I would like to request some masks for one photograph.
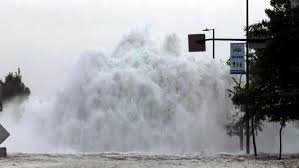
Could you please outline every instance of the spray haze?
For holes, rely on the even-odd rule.
[[[223,131],[222,126],[231,108],[231,104],[225,94],[225,89],[230,86],[227,73],[227,67],[220,63],[216,64],[208,61],[202,61],[192,56],[182,55],[180,48],[180,39],[174,34],[167,36],[163,44],[158,44],[151,40],[148,33],[143,31],[135,31],[124,37],[111,54],[100,52],[88,52],[82,55],[66,83],[57,93],[55,98],[46,102],[40,102],[32,98],[22,106],[22,117],[15,120],[7,111],[3,120],[10,128],[12,136],[8,142],[8,147],[17,151],[22,148],[26,151],[38,152],[53,151],[59,151],[60,147],[76,151],[96,152],[115,151],[127,152],[132,151],[186,153],[206,150],[219,151],[224,149],[230,141]],[[20,148],[18,145],[38,141],[33,147],[27,145]]]
[[[226,94],[226,89],[232,86],[228,66],[220,62],[202,59],[182,52],[179,38],[174,34],[167,36],[162,44],[156,42],[147,31],[133,31],[123,38],[111,53],[103,52],[87,52],[82,55],[64,83],[52,99],[45,101],[32,97],[21,106],[7,105],[5,112],[1,114],[1,122],[11,131],[11,136],[5,144],[12,152],[57,152],[61,153],[70,152],[139,152],[163,154],[168,153],[172,154],[195,153],[234,152],[238,151],[238,139],[228,137],[223,127],[231,115],[234,108]],[[259,137],[264,142],[275,136],[273,131],[267,131],[268,135]],[[293,141],[287,149],[298,149],[298,144]],[[272,142],[265,145],[265,149],[271,149],[276,142]],[[297,136],[298,130],[293,127],[291,136]],[[269,126],[268,130],[276,130]]]

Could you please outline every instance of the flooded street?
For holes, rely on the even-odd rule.
[[[0,158],[0,168],[14,168],[18,167],[27,168],[97,168],[101,167],[110,168],[148,168],[155,167],[164,168],[173,167],[177,168],[194,167],[211,167],[215,168],[220,167],[256,168],[277,167],[282,168],[286,167],[295,168],[299,167],[299,157],[295,155],[291,155],[285,156],[285,159],[281,161],[277,160],[277,156],[262,155],[255,159],[251,156],[229,155],[203,156],[161,156],[151,155],[119,154],[102,154],[82,155],[62,154],[64,155],[56,154],[13,154],[5,158]]]

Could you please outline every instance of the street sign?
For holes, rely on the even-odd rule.
[[[2,144],[10,135],[6,129],[0,124],[0,144]]]
[[[201,52],[206,51],[205,36],[205,34],[189,34],[188,36],[189,52]]]
[[[231,52],[230,61],[230,74],[244,74],[246,73],[245,68],[245,43],[231,43],[231,47],[230,54]]]
[[[2,84],[0,84],[0,111],[1,113],[3,109],[2,98]]]
[[[9,132],[0,124],[0,145],[10,136]],[[0,157],[6,157],[7,155],[6,149],[5,147],[3,148],[4,147],[0,148]],[[2,87],[0,83],[0,113],[2,110]]]

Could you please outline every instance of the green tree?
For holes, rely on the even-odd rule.
[[[257,94],[253,92],[254,87],[251,85],[247,89],[246,87],[241,85],[241,78],[239,83],[234,79],[233,79],[236,84],[236,86],[232,89],[234,90],[227,90],[231,93],[230,95],[235,106],[239,109],[239,113],[233,116],[232,122],[227,124],[226,127],[227,132],[229,136],[235,135],[239,135],[240,137],[240,142],[242,141],[243,133],[243,128],[246,122],[246,121],[251,120],[250,131],[251,129],[250,135],[253,139],[254,154],[257,155],[257,151],[255,141],[255,132],[260,131],[262,131],[262,123],[265,119],[265,117],[260,115],[257,113],[259,105],[260,105],[257,100],[255,95]],[[248,112],[250,113],[245,113],[245,105],[249,106],[248,107]]]
[[[2,89],[1,95],[3,103],[4,102],[6,102],[16,97],[27,98],[30,94],[30,89],[27,87],[25,85],[22,80],[22,76],[19,68],[18,71],[19,72],[11,73],[11,72],[6,76],[4,81],[0,80],[0,85]]]
[[[265,13],[269,16],[269,21],[263,23],[265,28],[268,33],[267,36],[272,38],[268,43],[266,48],[258,53],[257,59],[252,69],[252,77],[255,79],[253,85],[255,90],[259,92],[256,96],[260,105],[258,109],[261,116],[266,116],[270,122],[276,122],[280,123],[281,127],[279,131],[280,139],[280,153],[279,157],[281,160],[282,146],[281,137],[282,130],[288,121],[298,120],[299,116],[298,112],[299,106],[298,102],[299,94],[298,90],[299,68],[299,53],[298,49],[299,39],[299,8],[291,9],[291,5],[289,0],[272,0],[271,3],[274,9],[267,9]]]
[[[255,121],[261,121],[266,120],[272,122],[276,122],[280,123],[281,127],[279,131],[280,139],[280,153],[279,158],[281,159],[282,148],[281,135],[283,129],[287,122],[297,120],[299,119],[298,111],[299,107],[298,98],[299,100],[299,79],[299,52],[298,48],[299,40],[299,7],[291,9],[291,4],[289,0],[271,0],[272,8],[265,11],[269,19],[250,26],[250,35],[254,37],[270,38],[265,48],[255,50],[250,58],[250,74],[249,78],[250,82],[250,86],[247,88],[244,87],[235,91],[232,100],[236,105],[242,105],[247,104],[249,108],[249,113],[244,115],[252,119],[252,126]]]

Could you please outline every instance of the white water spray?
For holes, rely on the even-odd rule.
[[[238,140],[227,136],[223,128],[233,107],[225,91],[232,86],[227,66],[217,61],[205,61],[197,57],[182,54],[178,38],[174,35],[168,36],[162,45],[155,43],[143,32],[133,32],[124,38],[110,55],[102,52],[82,54],[76,67],[56,96],[51,101],[41,102],[33,98],[29,100],[18,110],[9,105],[0,117],[1,121],[11,132],[11,136],[5,144],[10,151],[19,152],[135,152],[158,153],[170,153],[174,154],[230,151],[238,151]],[[16,118],[15,111],[20,111]]]

